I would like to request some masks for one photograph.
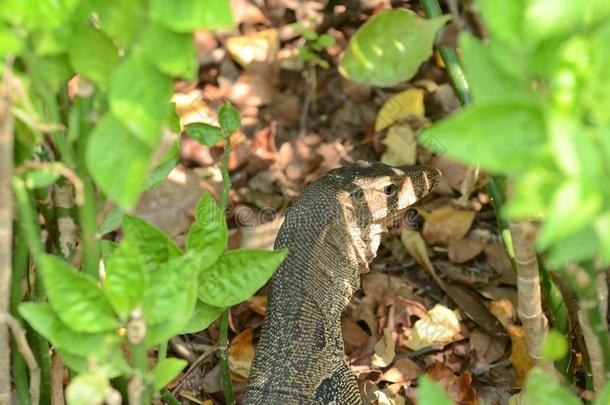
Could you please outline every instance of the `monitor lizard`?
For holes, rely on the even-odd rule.
[[[340,319],[354,292],[360,288],[360,275],[369,271],[369,264],[376,255],[382,235],[389,223],[398,217],[400,213],[426,195],[439,180],[441,174],[437,169],[421,166],[392,167],[382,163],[360,161],[328,172],[305,189],[288,210],[275,242],[274,248],[288,248],[289,253],[271,279],[266,316],[257,347],[243,403],[259,405],[278,404],[361,404],[362,400],[354,377],[345,361]]]

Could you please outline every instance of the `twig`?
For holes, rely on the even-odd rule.
[[[18,321],[10,315],[6,313],[0,315],[0,325],[7,325],[12,333],[14,339],[20,352],[24,358],[30,372],[30,395],[32,404],[38,404],[40,397],[40,382],[41,370],[29,345],[25,335]],[[9,392],[9,401],[10,399],[10,390]]]
[[[47,162],[31,161],[27,161],[15,169],[15,174],[20,175],[32,170],[46,170],[59,173],[63,177],[67,179],[74,187],[75,199],[76,204],[80,205],[84,203],[85,199],[84,197],[83,184],[81,180],[73,170],[61,164]]]
[[[64,364],[62,360],[55,352],[52,357],[51,368],[51,379],[50,383],[51,387],[51,405],[65,405],[64,392],[64,386],[63,382],[64,374]]]
[[[11,60],[4,67],[5,74],[0,86],[0,313],[9,313],[12,267],[11,258],[12,236],[12,222],[13,214],[12,197],[10,181],[13,175],[13,131],[14,123],[10,108],[11,104],[9,87],[11,78]],[[7,326],[3,324],[0,328],[0,404],[11,404],[10,349],[9,335]]]
[[[205,359],[218,350],[218,346],[216,345],[211,347],[206,351],[199,356],[189,367],[182,377],[181,380],[172,390],[174,394],[178,393],[180,389],[186,380],[186,379]]]

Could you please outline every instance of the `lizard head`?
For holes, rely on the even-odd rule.
[[[373,223],[386,224],[409,207],[427,195],[440,179],[441,175],[440,171],[434,168],[419,165],[394,167],[378,162],[371,162],[359,161],[338,170],[342,171],[344,193],[342,195],[345,205],[350,207],[360,225],[367,225]]]

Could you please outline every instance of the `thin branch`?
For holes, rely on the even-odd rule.
[[[32,404],[38,404],[40,399],[40,382],[41,370],[29,345],[26,337],[18,321],[10,315],[6,313],[4,314],[0,314],[0,325],[7,325],[11,331],[18,348],[26,363],[30,372],[30,395]]]
[[[4,66],[5,75],[0,86],[0,314],[9,312],[12,269],[11,251],[12,243],[12,227],[13,211],[11,186],[10,182],[13,174],[13,137],[14,121],[10,111],[11,102],[9,86],[12,79],[11,72],[11,61]],[[11,404],[10,349],[9,333],[6,324],[1,324],[0,329],[0,404]]]

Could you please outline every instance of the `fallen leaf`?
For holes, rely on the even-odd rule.
[[[468,261],[480,254],[486,244],[482,241],[470,239],[454,239],[449,242],[448,249],[448,256],[451,261],[455,263],[463,263]]]
[[[362,298],[354,298],[354,307],[352,311],[352,315],[353,319],[357,321],[360,320],[364,321],[368,327],[371,333],[375,335],[377,334],[377,319],[375,315],[375,311],[377,306],[377,301],[374,297],[370,296],[366,296]]]
[[[435,344],[445,344],[451,342],[460,331],[460,327],[459,320],[454,311],[440,304],[436,304],[432,309],[427,312],[427,317],[421,319],[416,322],[406,344],[409,349],[416,350]]]
[[[530,355],[529,355],[523,327],[518,325],[508,325],[507,330],[512,343],[512,349],[510,357],[511,364],[512,364],[516,374],[516,386],[521,387],[523,386],[526,376],[530,369],[534,366],[534,362]]]
[[[414,379],[418,378],[421,373],[421,369],[416,363],[409,359],[405,358],[401,358],[394,362],[393,366],[382,375],[381,380],[386,381],[393,383],[399,383],[408,382]]]
[[[246,35],[233,37],[228,38],[226,42],[227,49],[234,60],[240,64],[243,68],[247,68],[254,62],[269,62],[274,60],[280,47],[279,39],[277,30],[273,28]]]
[[[399,396],[394,396],[390,394],[384,390],[379,390],[374,392],[378,405],[405,405],[405,399]]]
[[[233,339],[228,350],[229,358],[229,364],[233,380],[240,381],[244,381],[248,379],[250,373],[250,369],[254,356],[253,335],[253,330],[249,328],[243,331],[233,338]]]
[[[516,286],[516,275],[505,249],[504,244],[499,242],[488,245],[485,249],[486,258],[491,267],[500,275],[499,282],[505,284]]]
[[[444,206],[425,215],[425,222],[423,230],[423,235],[426,241],[430,244],[436,244],[447,245],[453,239],[461,239],[466,235],[470,228],[474,219],[475,215],[474,211],[457,210],[450,206]]]
[[[375,367],[381,368],[386,367],[391,364],[395,356],[395,342],[393,336],[393,332],[391,328],[387,327],[383,331],[383,335],[381,339],[375,344],[374,351],[373,356],[372,354],[371,364]]]
[[[365,345],[368,340],[369,336],[355,321],[348,317],[343,316],[341,320],[341,328],[343,339],[345,343],[346,348],[346,352],[350,352],[354,349]]]
[[[475,352],[472,358],[474,368],[487,366],[500,359],[504,354],[507,341],[507,338],[501,338],[493,337],[476,328],[470,335],[469,339],[471,351]]]
[[[275,66],[269,63],[256,63],[249,69],[243,72],[234,83],[226,81],[221,82],[221,90],[226,90],[229,100],[239,106],[261,106],[269,104],[275,96],[277,89],[277,70]]]
[[[407,283],[401,278],[380,272],[372,272],[364,275],[362,279],[362,288],[366,296],[370,296],[380,300],[385,291],[389,289],[400,289],[407,286]]]
[[[261,315],[265,315],[266,312],[267,298],[266,296],[259,296],[255,295],[247,299],[246,303],[251,310]]]
[[[490,302],[489,308],[490,312],[496,317],[505,328],[516,321],[516,316],[517,316],[515,307],[512,303],[508,298],[503,297],[498,300]]]
[[[416,88],[412,88],[403,91],[397,94],[384,103],[377,116],[375,124],[375,132],[379,132],[391,126],[399,119],[409,115],[424,116],[425,112],[423,100],[424,98],[424,90]]]
[[[382,162],[393,166],[412,165],[416,163],[417,157],[417,144],[415,131],[408,124],[398,124],[390,127],[383,143],[386,147],[386,152],[382,155],[381,160]]]
[[[408,229],[405,229],[401,235],[401,241],[403,245],[407,250],[409,254],[413,257],[420,266],[429,271],[433,271],[433,267],[429,257],[426,245],[420,233],[416,231]]]
[[[245,225],[240,229],[241,233],[240,246],[242,248],[259,248],[271,250],[273,249],[273,245],[278,232],[284,220],[284,216],[277,216],[274,220],[262,224],[251,226]],[[236,222],[243,222],[243,218],[238,218],[240,212],[236,210]],[[255,215],[251,210],[247,214],[248,216]]]
[[[449,368],[437,361],[425,372],[426,374],[440,386],[455,403],[462,404],[478,404],[478,401],[476,392],[472,386],[472,375],[467,371],[460,376],[455,376],[450,368]]]

